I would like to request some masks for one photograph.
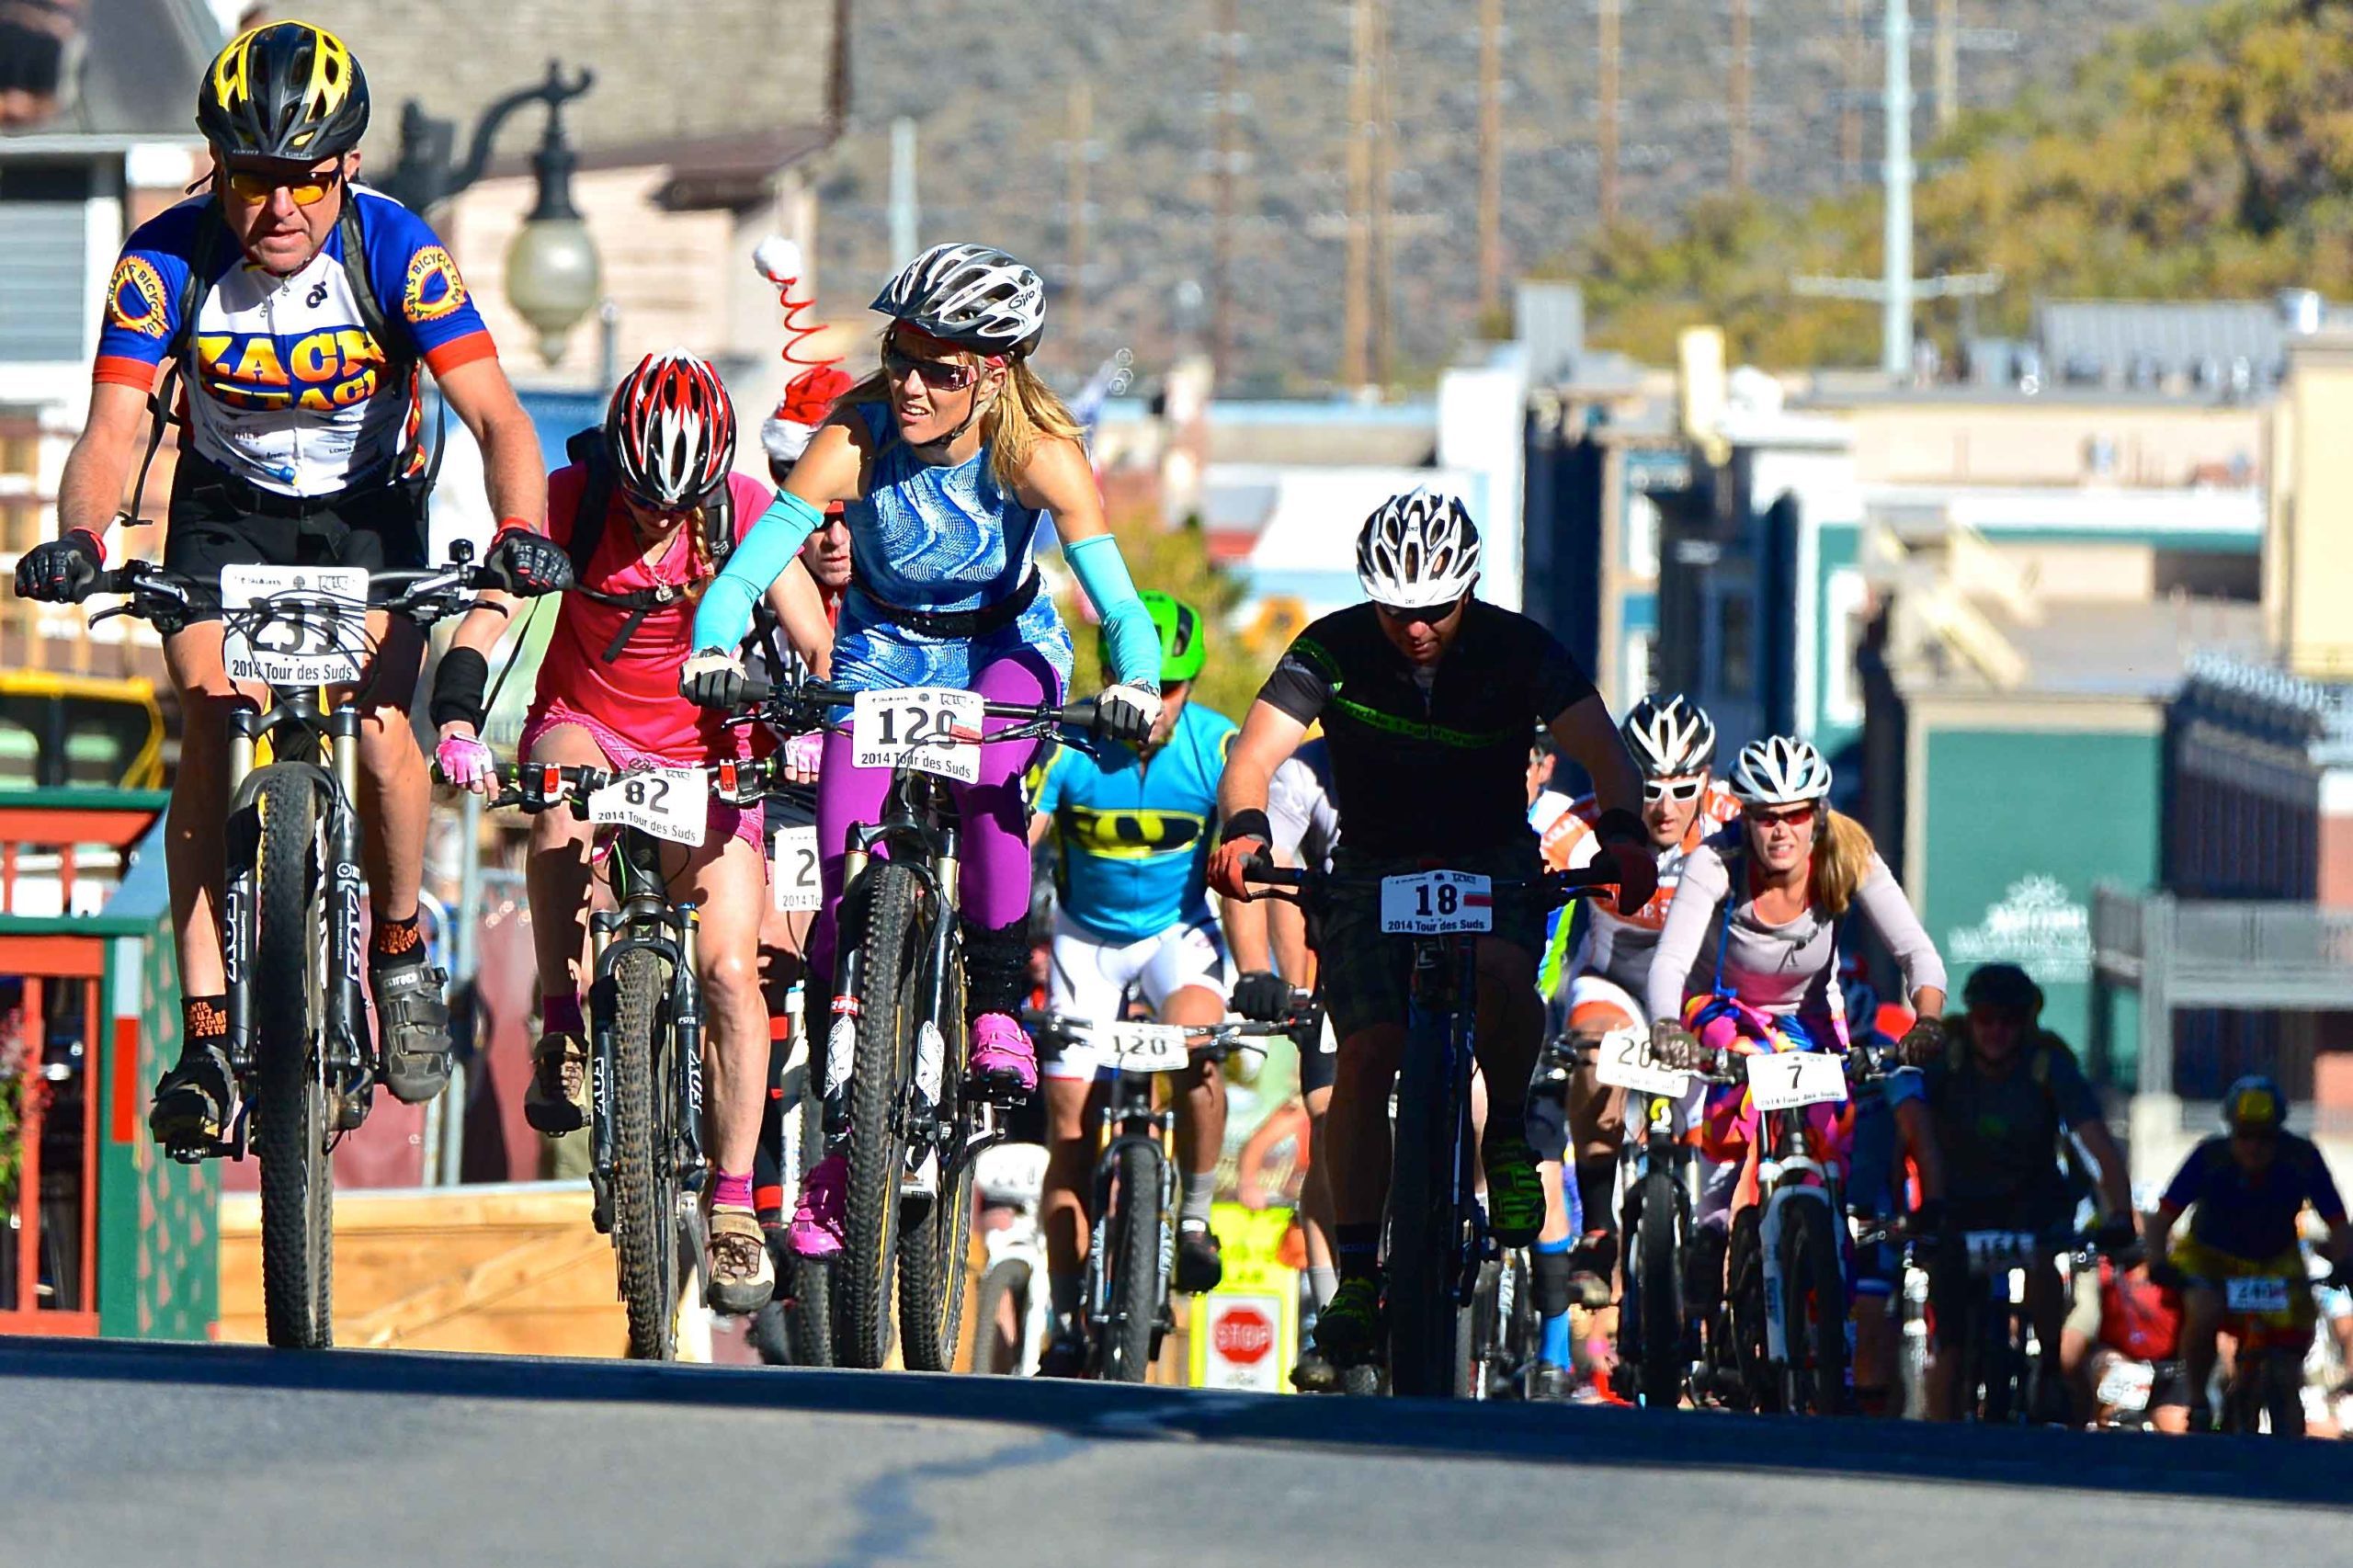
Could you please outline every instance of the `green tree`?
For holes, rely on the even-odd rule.
[[[1191,699],[1239,722],[1281,651],[1234,627],[1233,619],[1246,594],[1235,573],[1211,559],[1199,517],[1190,517],[1176,528],[1164,527],[1145,509],[1115,516],[1111,527],[1138,590],[1157,589],[1187,601],[1202,614],[1211,629],[1203,670],[1193,685]],[[1056,601],[1076,645],[1074,682],[1077,696],[1098,691],[1106,680],[1098,655],[1099,632],[1091,614],[1067,591]]]

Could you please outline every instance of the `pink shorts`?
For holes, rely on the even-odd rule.
[[[684,761],[665,758],[631,745],[607,724],[556,699],[532,709],[526,717],[518,754],[527,760],[540,739],[558,727],[574,724],[587,733],[614,767],[625,772],[652,767],[705,765],[708,757]],[[710,840],[731,835],[742,839],[766,859],[765,802],[740,807],[712,797],[708,805],[707,834]]]

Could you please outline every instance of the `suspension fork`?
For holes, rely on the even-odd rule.
[[[704,1020],[700,997],[699,958],[699,907],[690,902],[676,905],[670,920],[679,944],[679,961],[674,972],[671,997],[671,1014],[679,1069],[677,1074],[676,1137],[682,1185],[687,1191],[700,1191],[705,1176],[705,1157],[702,1136]]]
[[[940,1125],[943,1109],[952,1121],[957,1108],[944,1103],[948,1058],[953,1056],[960,1085],[968,1049],[965,1021],[952,1006],[960,991],[957,890],[961,844],[957,827],[943,824],[938,830],[938,846],[931,860],[934,916],[926,957],[926,1008],[919,1030],[908,1119],[909,1144],[928,1142],[946,1150]]]
[[[619,911],[598,911],[591,915],[591,976],[592,993],[589,1072],[592,1106],[590,1120],[590,1160],[592,1172],[599,1183],[608,1187],[615,1165],[615,1143],[612,1121],[612,1087],[617,1073],[616,1047],[613,1036],[614,1009],[608,1005],[597,1006],[595,994],[608,983],[608,952],[622,920]]]
[[[363,1082],[374,1076],[377,1063],[376,1046],[369,1031],[361,979],[364,937],[361,903],[364,877],[361,868],[358,812],[359,712],[347,703],[334,710],[328,719],[328,738],[335,794],[328,807],[328,849],[331,867],[327,890],[327,912],[335,956],[326,996],[328,1034],[336,1065],[354,1070]]]
[[[232,803],[227,822],[228,849],[222,908],[222,944],[229,1021],[228,1052],[233,1070],[242,1076],[253,1071],[256,1055],[251,967],[257,939],[259,814],[256,807],[236,808],[235,803],[244,783],[254,771],[260,715],[251,705],[241,705],[232,713],[226,798]]]

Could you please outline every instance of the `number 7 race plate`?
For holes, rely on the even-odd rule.
[[[705,774],[699,769],[650,769],[624,775],[593,792],[588,801],[589,821],[597,824],[614,824],[635,828],[666,840],[690,846],[702,843],[707,819]]]
[[[966,783],[978,782],[983,699],[977,693],[938,687],[857,691],[852,703],[853,765],[859,767],[908,767]]]
[[[1753,1107],[1763,1111],[1788,1109],[1813,1104],[1844,1102],[1848,1097],[1843,1061],[1834,1054],[1808,1051],[1755,1054],[1745,1058],[1749,1092]]]
[[[1491,931],[1493,925],[1492,881],[1487,877],[1446,870],[1382,878],[1381,895],[1381,929],[1387,934],[1429,935]]]

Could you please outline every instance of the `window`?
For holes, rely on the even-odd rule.
[[[1632,491],[1628,494],[1625,517],[1624,559],[1629,574],[1638,578],[1654,579],[1658,576],[1661,517],[1657,504],[1647,492]]]
[[[0,168],[0,362],[50,362],[80,360],[85,352],[83,337],[86,291],[85,206],[93,189],[89,165],[62,162],[11,163]]]
[[[12,554],[20,554],[40,542],[42,538],[41,507],[29,498],[0,502],[0,550]]]
[[[1841,568],[1830,574],[1825,585],[1824,620],[1826,633],[1825,667],[1823,673],[1823,719],[1829,723],[1849,725],[1862,722],[1863,710],[1856,662],[1865,629],[1866,586],[1862,574],[1854,568]]]
[[[1719,689],[1727,699],[1746,699],[1755,696],[1756,677],[1753,601],[1745,593],[1726,594],[1719,602]]]

